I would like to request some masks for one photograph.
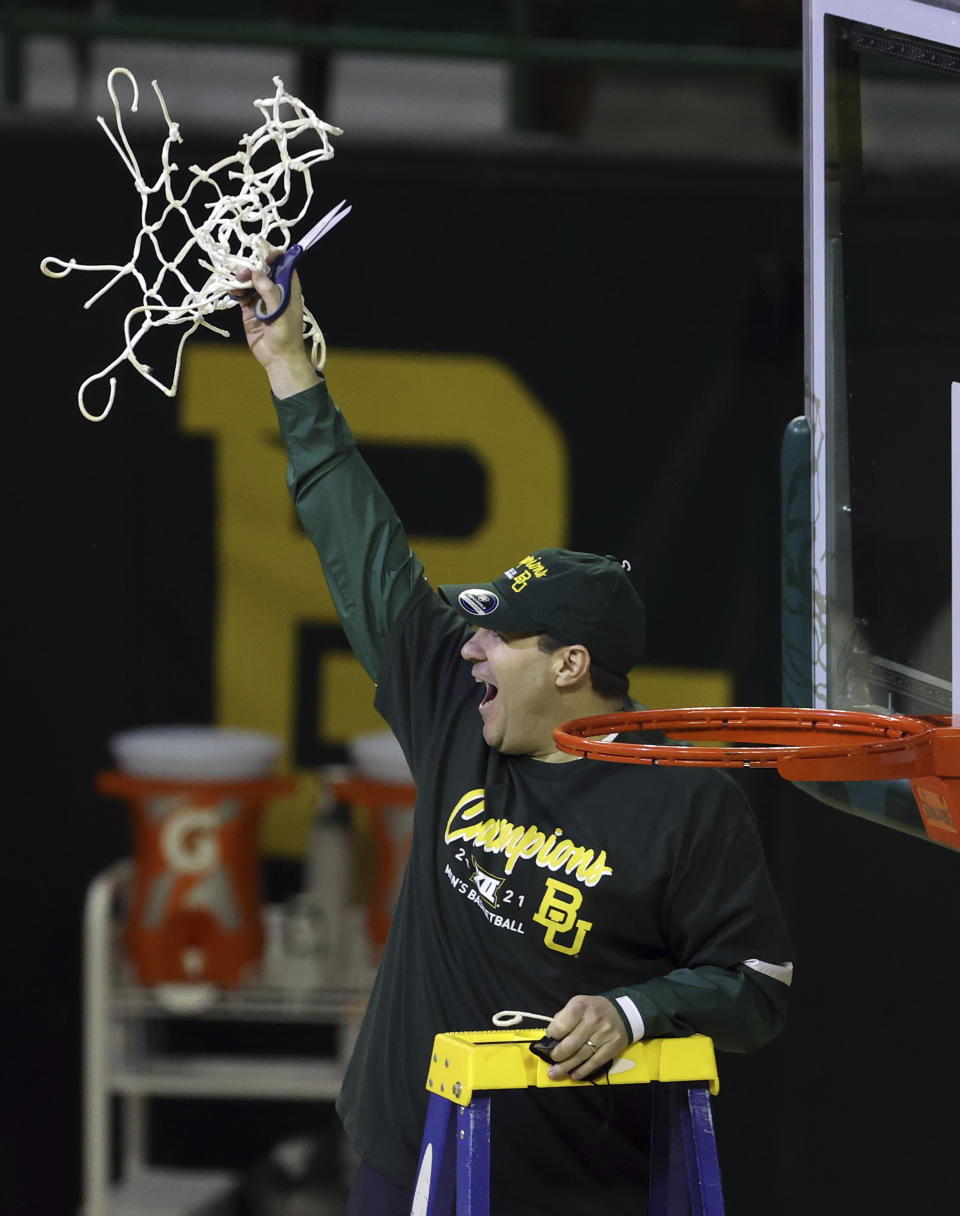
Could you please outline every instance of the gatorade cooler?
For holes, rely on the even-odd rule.
[[[155,727],[121,733],[109,741],[118,769],[98,776],[98,790],[125,799],[131,809],[135,866],[131,907],[124,942],[142,984],[201,983],[234,986],[250,978],[262,958],[264,939],[261,913],[258,832],[264,800],[294,787],[290,779],[269,775],[281,748],[280,740],[257,732],[208,727]]]

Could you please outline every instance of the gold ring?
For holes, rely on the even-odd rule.
[[[589,1039],[586,1041],[586,1045],[595,1051],[599,1049],[598,1045],[593,1042],[593,1041]]]

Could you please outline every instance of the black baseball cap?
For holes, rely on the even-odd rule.
[[[642,658],[645,630],[645,609],[627,575],[628,566],[613,557],[560,549],[540,549],[526,556],[492,582],[439,586],[440,596],[467,621],[475,626],[511,633],[548,633],[564,644],[582,644],[587,648],[595,665],[623,676]]]

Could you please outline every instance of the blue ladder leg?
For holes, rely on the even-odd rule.
[[[457,1107],[457,1127],[456,1216],[489,1216],[490,1208],[490,1109],[491,1097],[475,1097],[467,1107]]]
[[[452,1102],[436,1093],[430,1095],[410,1216],[449,1216],[452,1209],[456,1176],[456,1154],[453,1136]]]
[[[654,1083],[651,1151],[650,1216],[724,1216],[723,1196],[708,1087],[678,1083]]]
[[[724,1205],[715,1131],[713,1123],[709,1088],[691,1083],[687,1088],[683,1122],[685,1147],[692,1204],[695,1216],[724,1216]]]

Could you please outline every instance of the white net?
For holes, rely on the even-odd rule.
[[[269,246],[287,249],[292,231],[306,215],[313,195],[311,167],[334,156],[331,138],[343,131],[320,120],[308,106],[285,91],[282,79],[274,76],[275,96],[253,102],[264,121],[253,133],[241,136],[238,151],[206,169],[191,164],[185,190],[178,196],[173,186],[179,167],[171,161],[172,145],[182,143],[178,124],[171,119],[157,81],[151,82],[168,129],[161,151],[161,170],[154,184],[148,185],[125,132],[115,82],[118,75],[128,78],[133,90],[130,112],[137,112],[140,93],[134,75],[122,66],[110,71],[107,83],[115,114],[116,134],[101,116],[97,119],[131,175],[140,198],[140,226],[128,261],[122,264],[86,264],[47,256],[40,265],[46,276],[61,279],[75,270],[111,273],[112,277],[83,304],[87,309],[122,281],[134,281],[142,300],[124,316],[124,349],[105,367],[87,378],[77,391],[80,411],[90,422],[104,419],[114,403],[117,381],[111,374],[122,362],[129,362],[145,379],[172,398],[177,390],[185,341],[201,327],[228,338],[229,332],[208,320],[213,314],[238,305],[231,293],[248,287],[237,278],[240,269],[264,267]],[[161,326],[186,326],[178,342],[169,383],[163,383],[137,355],[137,347],[150,329]],[[304,333],[315,366],[322,369],[326,354],[324,337],[312,314],[304,310]],[[88,408],[85,398],[91,384],[110,376],[107,402],[98,412]],[[314,134],[307,147],[293,151],[293,141]],[[160,265],[154,273],[147,264]],[[188,203],[199,221],[190,216]]]

